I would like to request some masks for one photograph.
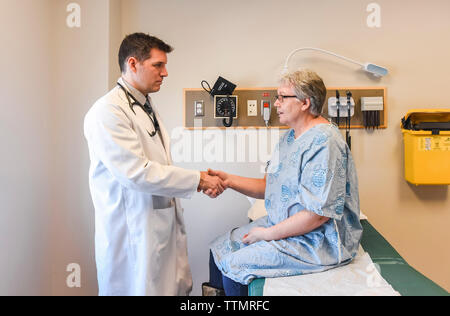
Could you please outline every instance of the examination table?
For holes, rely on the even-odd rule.
[[[370,256],[373,262],[379,266],[381,275],[392,287],[395,290],[403,296],[449,296],[448,292],[426,277],[410,266],[399,254],[367,220],[360,220],[364,230],[361,243],[363,248]],[[263,294],[265,279],[254,279],[249,286],[249,296],[262,296]]]

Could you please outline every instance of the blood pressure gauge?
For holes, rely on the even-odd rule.
[[[238,96],[233,95],[233,96],[220,95],[216,95],[214,98],[214,103],[215,107],[214,116],[216,119],[225,118],[229,118],[230,116],[230,111],[231,109],[232,116],[234,119],[238,118],[238,106],[237,108],[238,100]]]

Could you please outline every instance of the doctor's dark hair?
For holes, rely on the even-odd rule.
[[[142,33],[135,33],[126,36],[122,42],[120,47],[118,56],[120,69],[122,73],[126,73],[126,65],[129,58],[132,57],[136,58],[140,63],[151,57],[150,54],[150,49],[155,48],[167,53],[173,52],[173,48],[158,38]]]
[[[309,112],[315,117],[319,116],[322,112],[323,105],[325,101],[327,92],[325,85],[323,81],[315,72],[308,70],[301,70],[285,75],[281,80],[282,83],[289,84],[293,86],[296,97],[301,100],[310,99],[311,106],[310,104]]]

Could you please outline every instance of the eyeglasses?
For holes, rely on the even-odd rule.
[[[275,101],[277,101],[277,100],[281,103],[283,103],[285,98],[297,98],[297,96],[290,96],[280,95],[276,95],[275,97]]]

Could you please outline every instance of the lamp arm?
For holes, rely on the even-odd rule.
[[[364,67],[364,64],[360,62],[345,57],[326,50],[317,48],[309,47],[305,47],[303,48],[299,48],[291,52],[287,58],[284,67],[284,71],[287,71],[288,69],[288,64],[290,60],[291,57],[295,54],[300,51],[311,50],[317,51],[334,56],[347,61],[351,63],[356,64],[360,66]]]

